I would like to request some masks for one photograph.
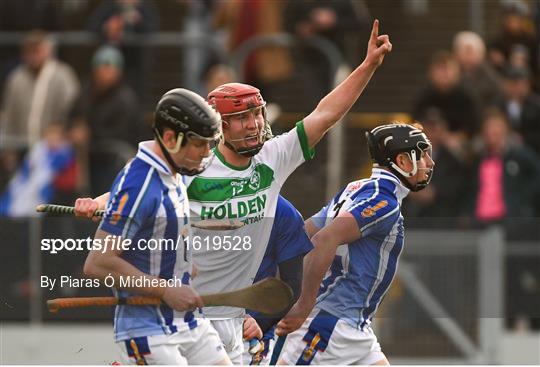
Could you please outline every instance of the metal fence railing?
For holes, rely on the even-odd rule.
[[[398,268],[397,281],[401,283],[403,293],[392,300],[392,310],[405,310],[397,315],[386,315],[391,321],[392,330],[391,339],[387,344],[382,337],[382,342],[390,346],[390,351],[396,357],[454,358],[461,359],[463,364],[478,363],[496,363],[493,359],[503,330],[504,318],[503,306],[504,282],[504,238],[501,230],[495,229],[481,232],[471,231],[466,232],[445,230],[431,231],[420,230],[408,231],[403,257]],[[401,340],[398,344],[399,335],[411,335],[405,340]]]

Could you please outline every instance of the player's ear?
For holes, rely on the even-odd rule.
[[[399,153],[396,157],[395,161],[398,166],[399,167],[407,172],[411,169],[411,163],[412,163],[409,156],[407,154],[403,153]]]
[[[163,141],[166,147],[171,149],[175,147],[177,137],[174,131],[170,129],[166,128],[163,133]]]
[[[222,130],[228,129],[229,128],[229,124],[226,120],[222,119]]]

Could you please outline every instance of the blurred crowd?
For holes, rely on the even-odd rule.
[[[93,2],[66,2],[46,0],[5,0],[0,3],[0,31],[26,32],[18,49],[7,46],[8,60],[1,66],[0,149],[0,216],[27,216],[33,214],[33,205],[40,202],[72,203],[75,196],[86,195],[95,196],[107,190],[117,171],[133,153],[138,141],[151,137],[152,103],[148,103],[148,84],[150,48],[133,40],[142,35],[148,35],[161,30],[158,3],[148,0],[125,0],[103,1],[95,5],[79,28],[83,27],[99,41],[94,53],[82,72],[75,72],[76,65],[70,65],[59,58],[58,46],[50,33],[67,29],[65,14]],[[315,36],[324,37],[344,52],[346,47],[345,34],[354,32],[369,21],[367,10],[362,1],[223,1],[176,1],[176,6],[186,33],[194,28],[213,31],[225,50],[232,52],[252,36],[288,32],[299,37],[301,46],[291,55],[287,47],[270,47],[255,51],[246,61],[243,72],[246,82],[257,85],[269,101],[278,100],[283,87],[279,84],[296,69],[307,71],[301,74],[301,88],[306,91],[303,109],[313,108],[317,102],[331,87],[332,79],[328,72],[328,60],[313,53],[313,48],[302,46]],[[204,48],[197,67],[186,67],[199,73],[202,95],[220,84],[236,80],[236,73],[220,55]],[[301,60],[293,66],[292,56]],[[278,104],[268,108],[279,111]],[[291,14],[285,22],[283,13]],[[195,25],[188,20],[196,19]]]
[[[147,104],[148,47],[128,42],[131,36],[151,34],[161,29],[155,1],[129,0],[105,1],[98,3],[87,17],[86,28],[101,41],[81,76],[57,57],[55,40],[46,32],[62,30],[61,2],[28,0],[23,8],[17,0],[2,1],[1,26],[4,31],[28,31],[20,44],[20,57],[3,65],[0,128],[0,214],[29,214],[21,209],[13,190],[27,188],[29,195],[41,201],[69,202],[78,194],[96,195],[106,190],[119,166],[132,154],[138,141],[150,137],[152,104]],[[433,142],[437,166],[433,185],[427,190],[412,196],[405,206],[409,217],[457,219],[449,224],[472,227],[503,223],[509,218],[534,218],[540,215],[540,95],[539,43],[536,30],[540,17],[538,7],[530,10],[529,3],[518,0],[504,0],[501,7],[500,30],[486,40],[474,32],[462,31],[455,34],[451,49],[434,52],[427,68],[427,82],[408,112],[424,125]],[[258,49],[247,58],[241,72],[245,81],[260,88],[268,101],[279,103],[280,97],[292,84],[283,82],[295,74],[298,110],[309,111],[332,88],[333,76],[328,73],[330,61],[310,45],[314,38],[322,39],[336,47],[350,65],[357,63],[361,56],[358,39],[372,19],[364,1],[342,0],[266,1],[215,1],[178,1],[185,17],[195,17],[198,29],[212,31],[228,53],[233,52],[253,36],[265,36],[286,32],[296,37],[298,44],[293,48],[274,46]],[[206,50],[199,59],[200,94],[239,77],[223,57]],[[66,157],[61,164],[55,163],[59,154]],[[47,153],[31,154],[38,147]]]
[[[145,74],[144,64],[145,52],[143,47],[123,43],[126,35],[143,34],[159,30],[157,15],[153,2],[133,0],[103,1],[88,18],[87,30],[95,34],[100,42],[86,68],[87,72],[79,77],[71,66],[57,58],[55,39],[46,31],[57,31],[62,28],[59,15],[62,9],[51,1],[27,1],[22,8],[20,1],[2,1],[2,31],[27,31],[21,43],[19,60],[3,65],[4,69],[0,125],[0,186],[2,193],[0,197],[0,214],[11,216],[32,215],[35,202],[55,201],[62,203],[72,203],[75,197],[82,194],[95,195],[108,189],[117,171],[134,152],[138,141],[151,137],[150,127],[144,120],[144,111],[141,107],[141,82]],[[39,25],[44,29],[32,29]]]
[[[538,60],[538,42],[534,20],[526,3],[519,1],[511,1],[503,4],[500,31],[487,41],[474,32],[462,31],[455,34],[451,50],[441,50],[434,53],[427,67],[427,82],[411,109],[414,119],[422,122],[433,143],[436,172],[433,184],[426,190],[412,195],[407,207],[408,215],[426,218],[456,218],[456,224],[466,227],[483,227],[493,224],[506,225],[508,237],[520,239],[538,239],[537,219],[540,215],[540,115],[540,78]]]
[[[11,58],[0,65],[0,216],[22,217],[33,215],[35,204],[43,202],[72,204],[75,198],[83,195],[96,196],[108,190],[116,172],[134,154],[137,142],[151,137],[152,104],[148,102],[149,48],[128,40],[163,30],[156,1],[130,0],[100,1],[77,29],[92,32],[99,41],[82,74],[58,57],[58,47],[50,32],[66,30],[64,14],[82,2],[46,0],[1,0],[0,5],[0,32],[10,31],[26,32],[19,48],[14,48]],[[421,123],[432,142],[436,166],[432,184],[425,190],[411,195],[404,208],[408,218],[429,218],[432,225],[466,228],[483,228],[493,224],[505,226],[509,239],[538,240],[540,209],[540,67],[539,59],[540,1],[502,0],[501,4],[500,27],[497,32],[484,38],[469,30],[456,32],[451,47],[435,52],[426,68],[426,84],[407,113]],[[243,80],[260,88],[267,101],[279,103],[283,93],[295,94],[298,111],[310,111],[332,87],[334,77],[328,73],[330,61],[310,45],[315,38],[334,45],[349,65],[356,65],[365,51],[359,38],[366,37],[372,17],[364,1],[356,0],[251,0],[210,0],[200,1],[178,0],[179,22],[188,27],[185,17],[195,17],[195,28],[212,34],[230,54],[254,36],[267,36],[285,32],[297,38],[296,48],[267,46],[252,53],[243,66]],[[205,50],[194,65],[183,65],[198,72],[201,94],[238,77],[224,57]]]
[[[532,10],[523,1],[507,1],[502,3],[501,25],[498,33],[486,39],[471,31],[461,31],[454,35],[451,49],[439,50],[432,55],[426,71],[426,85],[417,97],[411,111],[413,118],[423,123],[426,132],[433,144],[433,154],[436,165],[432,184],[425,190],[412,194],[404,205],[406,215],[415,218],[420,227],[485,228],[495,225],[503,228],[508,241],[528,241],[536,249],[540,239],[540,84],[539,56],[540,2],[535,2]],[[540,263],[537,256],[507,256],[505,261],[506,271],[505,303],[508,327],[519,330],[540,329],[538,310],[540,306]],[[510,242],[507,252],[512,250]]]

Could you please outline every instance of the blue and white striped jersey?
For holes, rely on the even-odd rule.
[[[401,200],[410,192],[393,173],[374,167],[370,178],[350,183],[332,199],[330,203],[312,217],[313,222],[319,229],[332,222],[339,213],[346,211],[352,214],[356,220],[362,234],[361,238],[345,245],[338,247],[335,259],[321,285],[320,293],[316,306],[335,316],[343,319],[354,327],[360,327],[369,322],[374,315],[383,297],[389,288],[395,274],[399,256],[402,250],[404,237],[403,218],[400,212]]]
[[[165,279],[176,279],[183,284],[189,284],[191,268],[191,255],[188,250],[186,238],[189,234],[189,207],[185,186],[180,175],[172,174],[165,162],[151,150],[153,142],[141,142],[136,157],[125,166],[115,179],[105,214],[99,227],[106,232],[132,240],[131,247],[120,256],[142,272]],[[196,327],[197,323],[192,312],[177,312],[166,305],[158,306],[138,306],[120,305],[115,308],[114,329],[115,340],[119,341],[144,336],[173,333],[177,331]],[[134,295],[131,291],[113,289],[117,296],[122,297]],[[162,242],[160,246],[150,245],[149,239],[157,240],[162,239],[171,240],[169,244]]]

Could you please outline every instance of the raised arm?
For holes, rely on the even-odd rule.
[[[314,111],[304,118],[304,126],[308,141],[310,147],[314,147],[331,127],[345,115],[356,101],[370,80],[376,70],[382,63],[386,54],[392,51],[392,46],[388,35],[379,35],[379,21],[375,19],[368,44],[367,55],[363,62],[340,84],[320,101]]]
[[[311,238],[314,248],[304,259],[302,289],[300,297],[288,313],[279,323],[276,331],[278,335],[285,335],[299,328],[312,310],[315,303],[319,287],[326,272],[330,266],[335,256],[337,247],[343,244],[351,242],[361,237],[361,233],[356,220],[351,213],[345,212],[337,217],[332,223],[319,231]]]

